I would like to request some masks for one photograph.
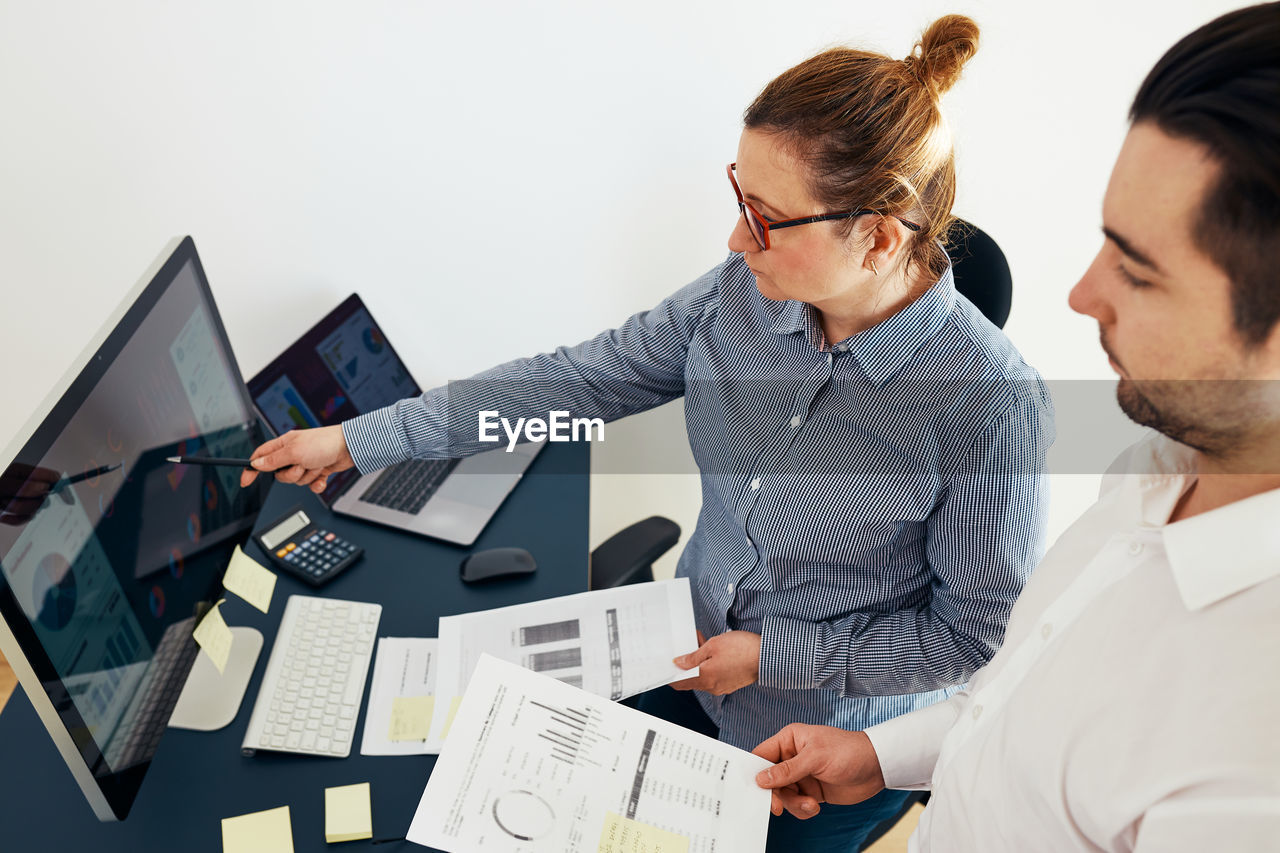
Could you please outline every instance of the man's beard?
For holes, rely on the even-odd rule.
[[[1226,455],[1237,446],[1241,437],[1238,431],[1215,429],[1196,422],[1180,414],[1174,401],[1181,396],[1185,399],[1194,393],[1193,380],[1143,383],[1150,390],[1161,391],[1161,405],[1157,406],[1148,394],[1144,394],[1131,379],[1121,377],[1116,390],[1117,402],[1124,413],[1137,424],[1151,428],[1177,442],[1212,456]],[[1187,398],[1188,405],[1181,408],[1193,408]]]

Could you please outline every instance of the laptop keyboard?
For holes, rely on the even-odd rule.
[[[358,500],[411,514],[418,514],[460,460],[454,459],[412,460],[389,467]]]

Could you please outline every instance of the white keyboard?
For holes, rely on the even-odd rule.
[[[243,754],[252,756],[257,749],[346,758],[350,753],[381,612],[381,605],[308,596],[292,595],[288,599],[241,749]]]

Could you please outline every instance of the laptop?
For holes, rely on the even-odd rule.
[[[247,383],[251,398],[265,421],[279,434],[294,428],[334,425],[422,392],[357,293],[351,295]],[[542,447],[542,443],[522,443],[509,453],[504,446],[465,459],[412,460],[363,476],[354,469],[333,475],[320,498],[333,512],[466,546],[471,546]]]

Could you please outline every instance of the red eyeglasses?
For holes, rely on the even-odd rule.
[[[826,221],[845,219],[871,214],[884,215],[880,210],[864,209],[840,213],[832,213],[774,221],[768,220],[745,200],[734,176],[737,163],[732,163],[727,166],[728,177],[737,197],[738,206],[755,240],[762,250],[768,250],[770,246],[769,234],[771,230]],[[920,230],[920,226],[897,216],[893,216],[912,232]]]

